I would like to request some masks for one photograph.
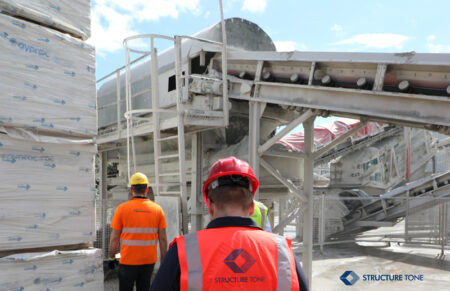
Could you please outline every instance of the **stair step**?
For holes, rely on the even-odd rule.
[[[164,141],[176,139],[179,137],[176,135],[174,136],[169,136],[157,139],[159,140],[157,141]]]
[[[157,158],[160,159],[166,159],[177,158],[180,156],[177,154],[174,154],[170,155],[163,155]]]
[[[182,193],[178,191],[166,191],[164,192],[159,192],[160,195],[179,195]]]
[[[172,172],[170,173],[164,173],[158,175],[160,176],[178,176],[181,174],[178,172]]]
[[[159,186],[178,186],[182,185],[178,182],[175,182],[171,183],[159,183]]]

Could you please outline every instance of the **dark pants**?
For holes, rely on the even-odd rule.
[[[136,281],[136,291],[149,291],[150,287],[150,282],[152,274],[154,268],[154,264],[138,265],[126,265],[120,264],[119,269],[119,291],[133,291],[133,286]]]

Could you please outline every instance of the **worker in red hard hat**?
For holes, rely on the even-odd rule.
[[[234,290],[308,290],[304,274],[291,248],[291,241],[283,237],[261,230],[250,217],[254,206],[253,197],[258,188],[259,183],[248,163],[233,157],[228,157],[217,161],[212,167],[208,178],[203,184],[203,195],[211,220],[206,229],[175,238],[171,245],[151,287],[151,291],[164,290],[182,291],[195,290],[212,290],[216,291],[225,290],[229,291]]]

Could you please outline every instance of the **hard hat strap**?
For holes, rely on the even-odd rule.
[[[212,190],[222,186],[240,186],[248,189],[252,192],[251,185],[248,178],[244,176],[236,175],[231,175],[227,176],[223,176],[219,177],[211,182],[208,189]]]

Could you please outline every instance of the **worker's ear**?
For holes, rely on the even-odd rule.
[[[145,192],[145,194],[148,194],[149,190],[149,187],[147,185]]]
[[[253,200],[252,202],[252,206],[251,204],[249,216],[252,216],[254,212],[254,210],[255,204]]]
[[[215,209],[215,205],[208,197],[208,212],[211,217],[214,217]]]

